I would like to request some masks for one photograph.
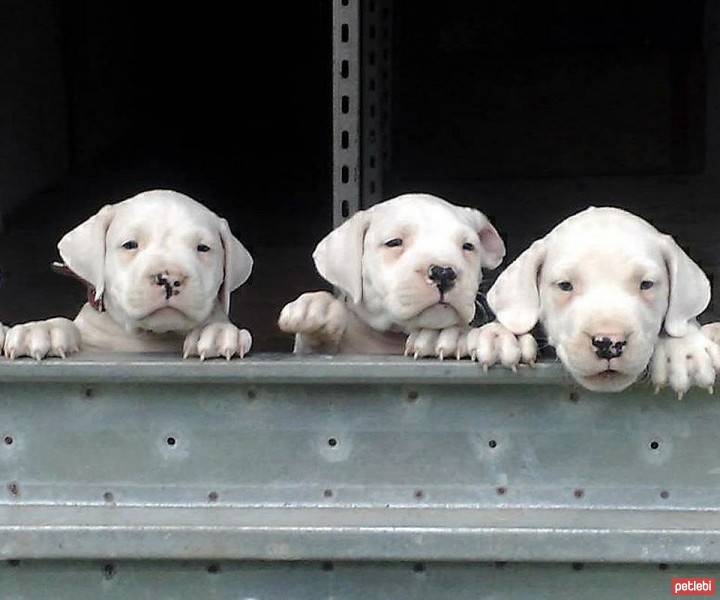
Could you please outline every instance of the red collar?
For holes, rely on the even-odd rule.
[[[50,267],[56,272],[63,275],[68,276],[77,280],[86,286],[87,292],[87,302],[95,309],[99,312],[104,312],[105,308],[103,302],[103,297],[96,298],[96,290],[94,286],[71,270],[66,264],[59,262],[53,262]]]

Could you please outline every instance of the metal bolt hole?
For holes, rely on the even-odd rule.
[[[167,445],[173,447],[177,444],[177,441],[175,437],[171,436],[168,436],[166,440]]]
[[[338,444],[338,442],[336,438],[329,438],[328,441],[328,445],[333,448],[337,446]]]
[[[8,435],[4,437],[4,443],[7,445],[12,445],[14,441],[13,437]]]

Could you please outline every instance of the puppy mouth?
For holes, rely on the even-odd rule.
[[[588,375],[580,375],[575,378],[585,387],[593,391],[603,391],[616,392],[621,391],[628,387],[637,379],[636,375],[610,368],[607,368],[594,374]]]
[[[185,312],[173,306],[165,305],[153,309],[148,312],[137,320],[146,320],[156,318],[163,318],[179,316],[186,317]]]

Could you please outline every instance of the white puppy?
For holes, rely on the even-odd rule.
[[[505,254],[504,243],[484,214],[474,209],[455,206],[437,197],[425,194],[405,194],[359,212],[323,239],[312,254],[317,270],[328,282],[340,289],[345,297],[338,299],[328,292],[306,293],[285,307],[280,315],[279,326],[284,331],[296,334],[295,352],[383,353],[390,354],[409,352],[416,356],[465,354],[458,345],[475,313],[475,298],[481,278],[481,268],[496,268]]]
[[[252,260],[246,249],[230,232],[227,222],[191,198],[173,191],[156,190],[142,193],[120,203],[103,207],[98,213],[65,235],[57,246],[66,268],[89,286],[89,299],[73,322],[63,317],[19,325],[8,330],[4,346],[5,354],[11,358],[26,355],[39,359],[45,356],[64,356],[81,348],[118,351],[182,351],[184,356],[198,355],[202,358],[242,356],[251,348],[250,332],[236,328],[227,318],[231,292],[245,282],[251,272]]]
[[[620,391],[638,379],[651,361],[651,376],[657,387],[669,383],[681,396],[692,383],[709,388],[714,383],[715,367],[720,366],[720,349],[701,334],[695,319],[709,304],[710,288],[707,277],[670,236],[662,234],[641,218],[617,208],[590,208],[565,220],[519,256],[499,277],[487,296],[498,321],[468,333],[468,350],[486,365],[499,361],[511,366],[521,360],[533,361],[536,348],[528,332],[540,321],[561,361],[580,384],[590,390]]]

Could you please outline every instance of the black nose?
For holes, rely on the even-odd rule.
[[[592,344],[596,349],[596,353],[599,358],[608,360],[613,358],[617,358],[622,355],[624,347],[628,342],[624,340],[613,341],[611,338],[604,336],[603,337],[597,336],[592,338]]]
[[[435,265],[431,265],[428,272],[429,277],[436,285],[441,292],[445,292],[453,287],[457,278],[457,275],[453,268]]]
[[[174,295],[178,295],[179,291],[173,288],[179,288],[183,283],[178,279],[171,278],[166,272],[162,273],[154,274],[154,281],[156,285],[165,287],[166,299],[170,299]]]

